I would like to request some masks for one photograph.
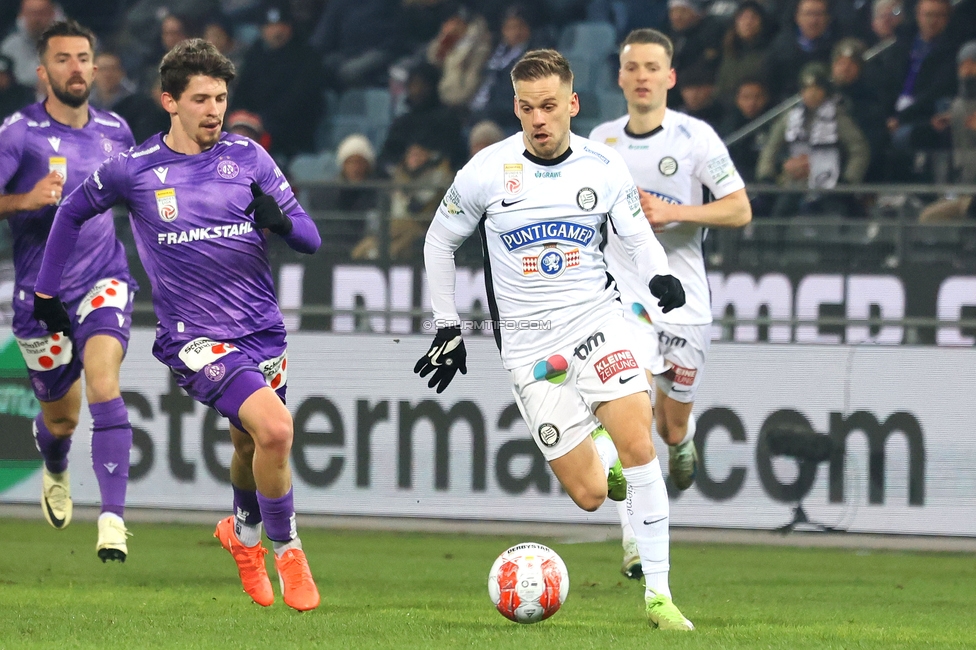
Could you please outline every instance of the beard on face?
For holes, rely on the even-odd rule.
[[[68,90],[68,85],[81,78],[72,76],[62,87],[52,82],[50,83],[52,91],[55,96],[59,101],[72,108],[78,108],[85,104],[89,98],[91,90],[91,85],[86,83],[83,91],[79,94],[74,94]]]

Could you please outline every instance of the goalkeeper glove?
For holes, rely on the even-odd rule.
[[[248,216],[254,213],[254,223],[260,228],[265,228],[274,233],[285,237],[292,231],[293,225],[292,221],[281,209],[273,197],[265,194],[256,182],[252,182],[250,186],[254,198],[245,209],[244,214]]]
[[[459,327],[445,327],[438,330],[429,350],[415,365],[414,372],[424,377],[433,372],[428,384],[429,389],[436,387],[436,393],[441,394],[459,371],[466,375],[466,352],[464,343]]]
[[[649,288],[654,297],[659,299],[658,306],[662,308],[663,313],[667,313],[685,304],[685,293],[681,283],[677,278],[672,275],[655,275],[649,284]]]
[[[60,332],[66,335],[70,335],[71,323],[65,306],[57,296],[49,298],[43,298],[35,293],[34,299],[33,316],[47,330],[52,333]]]

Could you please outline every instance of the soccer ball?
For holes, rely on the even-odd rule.
[[[557,612],[569,593],[569,576],[566,566],[558,554],[544,545],[533,543],[522,543],[508,549],[497,558],[490,570],[488,581],[489,596],[500,613],[512,621],[527,624],[544,620]]]

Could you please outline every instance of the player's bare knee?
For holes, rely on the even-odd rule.
[[[650,436],[638,435],[621,438],[619,441],[615,440],[619,458],[623,467],[632,467],[644,465],[650,462],[654,456],[654,449],[649,437]]]
[[[607,497],[607,492],[605,484],[602,490],[598,488],[594,488],[581,490],[575,494],[571,493],[571,496],[576,504],[583,510],[589,512],[594,512],[604,503]]]
[[[59,438],[71,436],[74,432],[78,424],[78,417],[66,416],[51,420],[45,420],[45,424],[52,435]]]
[[[256,435],[256,443],[265,453],[273,453],[287,456],[291,449],[293,438],[293,426],[290,418],[275,418],[263,423]]]
[[[118,377],[111,374],[99,374],[86,377],[86,396],[90,404],[96,404],[110,401],[121,396]]]

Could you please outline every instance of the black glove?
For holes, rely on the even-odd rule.
[[[265,228],[274,233],[285,237],[292,231],[293,225],[292,221],[281,209],[273,197],[265,194],[256,182],[252,182],[250,186],[254,198],[247,206],[244,213],[249,216],[254,212],[254,222],[260,228]]]
[[[415,364],[414,372],[424,377],[433,372],[432,376],[428,383],[428,388],[436,388],[436,393],[441,394],[459,371],[466,375],[466,351],[460,329],[456,327],[439,328],[429,351]]]
[[[653,296],[659,299],[658,306],[666,313],[683,306],[686,302],[684,290],[680,281],[672,275],[655,275],[649,284],[649,288]]]
[[[34,299],[33,317],[51,333],[62,332],[65,336],[70,335],[71,323],[65,306],[58,297],[43,298],[35,294]]]

